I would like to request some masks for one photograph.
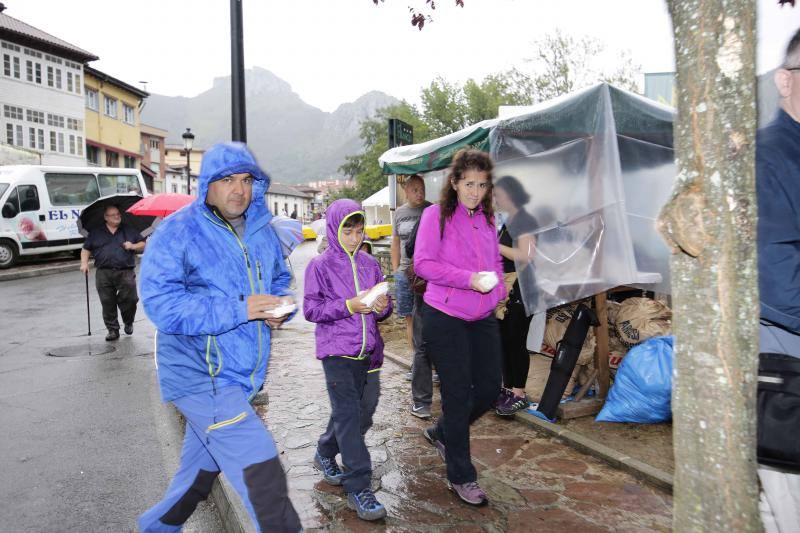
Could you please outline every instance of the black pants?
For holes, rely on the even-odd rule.
[[[532,316],[526,316],[524,305],[521,301],[508,302],[505,318],[499,321],[503,352],[502,360],[503,380],[504,386],[508,388],[525,388],[529,370],[530,360],[526,342]]]
[[[136,285],[136,278],[134,269],[112,270],[114,269],[99,268],[96,272],[96,287],[102,306],[102,314],[105,325],[108,330],[120,330],[118,319],[117,309],[118,307],[124,324],[133,324],[135,316],[138,300]]]
[[[411,383],[412,395],[412,399],[415,404],[422,404],[430,406],[432,402],[433,393],[432,368],[431,361],[426,351],[422,331],[423,330],[422,313],[423,300],[421,295],[414,294],[414,306],[412,316],[412,345],[414,352],[412,366],[412,379]]]
[[[497,322],[493,315],[479,321],[466,321],[448,315],[428,305],[423,303],[423,335],[426,346],[439,375],[443,414],[438,421],[436,429],[437,438],[443,442],[446,448],[447,477],[450,482],[460,484],[477,481],[477,473],[471,461],[470,446],[470,425],[491,408],[500,390],[500,358],[501,346]]]
[[[371,472],[371,459],[362,432],[362,426],[371,425],[371,421],[367,421],[368,412],[361,412],[367,409],[372,409],[373,397],[362,406],[362,400],[368,377],[367,373],[370,362],[369,358],[357,360],[336,356],[329,356],[322,360],[327,389],[331,405],[331,414],[328,426],[318,442],[318,452],[325,457],[335,457],[337,452],[341,453],[344,470],[342,481],[345,492],[358,492],[370,486]]]

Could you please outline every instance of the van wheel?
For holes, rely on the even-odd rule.
[[[16,244],[12,241],[4,240],[0,240],[0,269],[4,269],[9,268],[16,264],[18,257],[18,252]]]

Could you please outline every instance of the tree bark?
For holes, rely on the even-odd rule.
[[[674,27],[677,75],[678,117],[675,124],[675,143],[678,174],[672,198],[660,215],[660,230],[675,252],[671,261],[675,343],[673,402],[675,464],[674,503],[674,530],[679,531],[760,531],[755,448],[756,426],[755,414],[759,313],[755,235],[756,222],[755,171],[755,0],[667,0]]]

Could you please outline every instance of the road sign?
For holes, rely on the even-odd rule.
[[[401,146],[413,144],[413,127],[409,124],[397,119],[390,118],[388,131],[389,133],[389,148],[393,148],[397,146]]]

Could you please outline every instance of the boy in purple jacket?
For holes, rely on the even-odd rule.
[[[384,280],[377,260],[365,252],[359,251],[364,235],[365,215],[358,203],[343,198],[332,203],[326,211],[328,248],[309,263],[305,274],[304,315],[308,321],[316,323],[316,357],[322,361],[331,407],[331,415],[327,429],[319,439],[314,462],[329,484],[344,486],[350,508],[356,510],[358,517],[365,520],[377,520],[386,516],[386,510],[377,500],[371,489],[371,460],[363,435],[371,424],[379,392],[377,374],[383,354],[383,343],[376,323],[391,315],[391,305],[387,295],[380,296],[369,305],[362,302],[365,292]],[[345,473],[340,469],[334,457],[341,452]]]

